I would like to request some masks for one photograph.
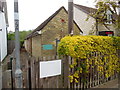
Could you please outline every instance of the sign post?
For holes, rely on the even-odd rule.
[[[18,0],[14,0],[14,17],[15,31],[15,53],[16,65],[15,78],[16,89],[17,88],[22,88],[23,87],[22,84],[23,86],[22,81],[22,72],[20,68],[20,46],[19,33],[19,19],[18,6]]]
[[[68,33],[72,35],[73,33],[73,0],[68,0]]]

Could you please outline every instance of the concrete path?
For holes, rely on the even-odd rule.
[[[114,79],[116,80],[112,80],[101,85],[99,85],[93,88],[118,88],[118,79]]]

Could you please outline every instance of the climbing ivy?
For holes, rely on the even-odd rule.
[[[70,80],[70,82],[74,82],[73,81],[77,83],[81,73],[87,74],[90,73],[90,68],[94,68],[95,67],[97,71],[98,71],[100,75],[105,75],[106,79],[107,78],[114,74],[114,73],[119,71],[118,55],[117,50],[120,49],[120,37],[116,37],[100,36],[67,36],[63,38],[62,38],[60,42],[58,47],[58,51],[59,55],[64,55],[70,56],[72,57],[74,61],[73,62],[70,66],[70,68],[72,68],[76,71],[69,76]]]

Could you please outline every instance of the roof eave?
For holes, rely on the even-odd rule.
[[[63,7],[65,6],[63,6],[59,9],[47,19],[41,24],[31,33],[25,38],[27,39],[31,38],[37,35],[34,35],[36,32],[42,30],[54,17],[59,13],[61,9],[64,9],[67,14],[68,14],[67,10]],[[78,25],[77,25],[75,21],[74,22],[80,31],[81,33],[82,31]]]

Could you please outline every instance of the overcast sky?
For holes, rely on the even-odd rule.
[[[19,22],[20,24],[19,29],[20,27],[20,31],[25,30],[29,30],[37,28],[37,26],[38,26],[50,16],[57,10],[62,6],[64,6],[67,10],[68,8],[68,0],[18,0],[19,2],[19,18],[20,22]],[[8,13],[9,23],[9,27],[8,29],[12,31],[14,31],[14,0],[7,0],[8,8]],[[85,5],[86,6],[93,7],[94,5],[94,0],[73,0],[75,4]]]

